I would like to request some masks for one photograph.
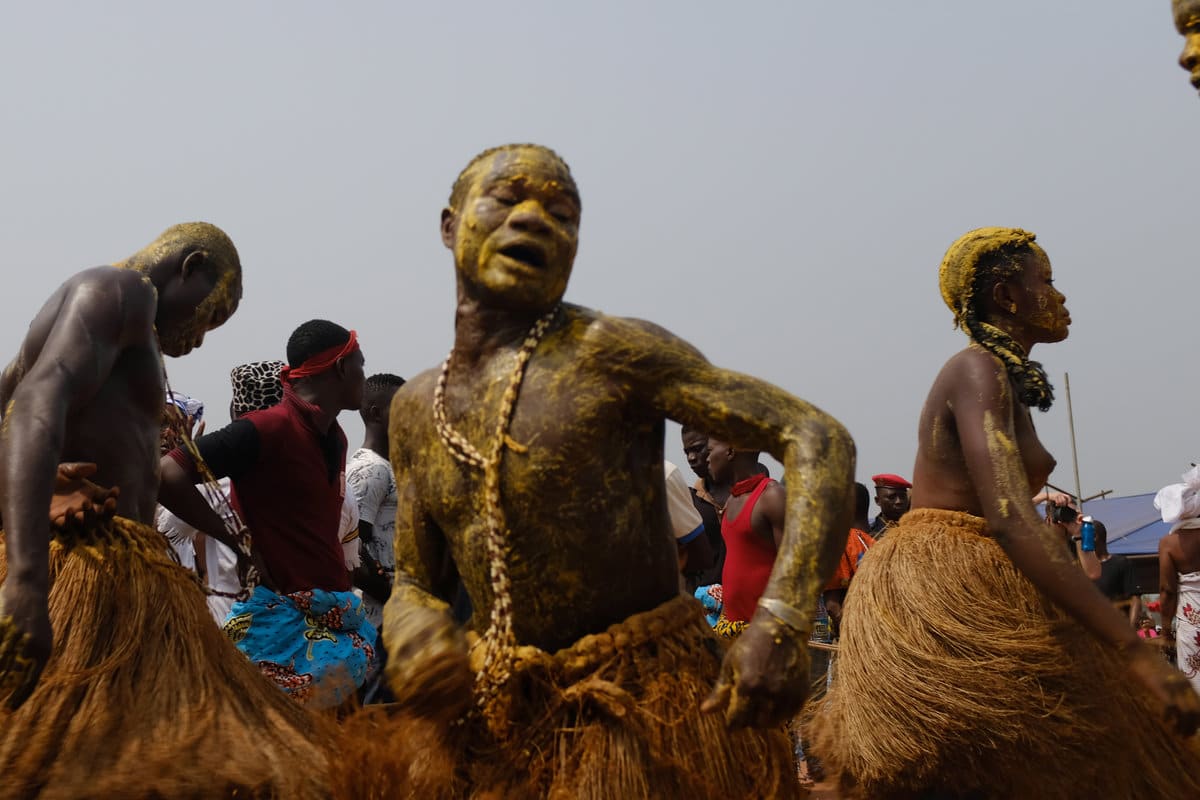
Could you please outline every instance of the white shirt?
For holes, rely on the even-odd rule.
[[[392,467],[386,459],[374,451],[366,448],[360,448],[351,456],[346,466],[346,476],[349,492],[357,501],[360,520],[371,525],[374,533],[372,542],[362,541],[362,549],[383,568],[389,584],[393,578],[395,567],[393,536],[398,503],[396,486]],[[378,628],[382,623],[382,605],[364,593],[364,608],[369,620]]]

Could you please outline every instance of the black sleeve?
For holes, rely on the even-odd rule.
[[[1122,588],[1124,597],[1130,598],[1137,594],[1137,584],[1135,571],[1133,561],[1123,558],[1124,564],[1123,563],[1124,578]]]
[[[216,478],[227,477],[236,480],[248,470],[254,466],[258,459],[260,448],[260,440],[257,428],[248,420],[241,419],[234,421],[222,429],[203,436],[196,441],[196,445],[202,457]]]

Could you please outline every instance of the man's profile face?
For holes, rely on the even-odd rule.
[[[707,436],[696,431],[686,430],[681,433],[683,451],[690,467],[699,478],[707,480],[709,476],[707,461],[709,450],[708,444],[709,440]]]
[[[474,167],[469,189],[459,209],[450,209],[455,218],[452,246],[460,281],[470,296],[478,297],[489,303],[518,310],[538,310],[551,307],[563,298],[577,249],[581,207],[573,181],[558,160],[536,148],[519,148],[497,152]]]
[[[1174,17],[1177,30],[1185,39],[1184,48],[1179,58],[1179,62],[1182,68],[1189,72],[1192,85],[1200,91],[1200,0],[1173,0]]]
[[[896,521],[909,510],[910,504],[908,489],[886,486],[876,487],[875,499],[880,508],[880,513],[885,519]]]
[[[359,410],[362,405],[365,386],[365,358],[361,350],[356,350],[341,360],[340,374],[343,394],[342,408],[349,410]]]
[[[714,438],[709,438],[708,445],[707,467],[710,480],[720,484],[729,482],[733,475],[733,450],[729,444]]]
[[[177,277],[160,290],[155,324],[162,350],[168,356],[176,357],[184,355],[201,345],[206,333],[224,324],[235,311],[240,301],[242,292],[240,278],[237,274],[227,270],[215,275],[209,269],[197,269],[186,278]]]

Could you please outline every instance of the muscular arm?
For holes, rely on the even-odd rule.
[[[396,471],[398,503],[394,543],[396,566],[394,586],[385,608],[383,637],[389,654],[385,672],[397,702],[413,713],[445,720],[455,719],[470,701],[472,677],[463,633],[451,618],[449,603],[444,598],[452,597],[453,581],[446,571],[448,545],[444,537],[433,525],[420,502],[410,465],[398,454],[405,448],[392,446],[393,466]],[[393,443],[406,437],[399,422],[403,414],[393,412],[390,434]],[[393,405],[401,400],[399,391]]]
[[[633,320],[610,320],[600,326],[603,332],[595,358],[606,361],[638,398],[663,415],[745,448],[767,452],[783,463],[787,491],[784,499],[783,531],[772,573],[750,627],[727,653],[718,684],[702,708],[707,711],[724,709],[728,725],[766,727],[782,722],[796,712],[807,695],[808,645],[819,594],[837,565],[851,519],[855,459],[853,442],[844,427],[826,413],[774,386],[746,375],[714,367],[696,349],[654,325]]]
[[[32,588],[44,602],[46,593],[49,526],[47,513],[70,415],[87,404],[104,385],[124,348],[144,339],[153,322],[154,290],[131,275],[132,280],[113,281],[107,284],[91,283],[73,289],[60,309],[37,358],[11,392],[9,407],[0,430],[0,505],[6,529],[9,585],[18,584]]]
[[[1040,590],[1103,642],[1123,648],[1139,644],[1136,634],[1081,570],[1069,561],[1048,527],[1039,520],[1030,499],[1030,491],[1016,443],[1012,394],[1006,373],[990,356],[980,353],[962,363],[957,371],[945,377],[952,381],[950,401],[966,464],[991,532],[1016,567]]]
[[[786,507],[786,492],[783,486],[776,483],[764,491],[760,498],[760,502],[756,505],[752,519],[752,524],[757,532],[773,542],[778,551],[783,538]]]
[[[160,462],[159,502],[178,517],[205,535],[210,536],[228,547],[236,553],[240,553],[238,538],[226,530],[224,520],[197,489],[196,484],[202,480],[189,455],[177,450],[163,457]],[[237,420],[224,428],[202,437],[196,443],[198,450],[216,478],[237,477],[254,465],[258,458],[260,443],[256,427],[247,420]],[[269,576],[265,576],[265,583],[269,583]]]
[[[48,514],[57,471],[71,415],[87,405],[104,387],[125,348],[146,344],[156,308],[153,288],[131,273],[106,281],[84,281],[64,290],[68,293],[54,315],[36,360],[14,386],[11,372],[4,388],[10,399],[0,430],[0,512],[5,524],[8,575],[0,592],[0,639],[4,639],[5,615],[10,616],[24,652],[22,674],[6,676],[0,664],[0,689],[14,687],[9,703],[17,706],[27,697],[50,654],[53,636],[48,617],[48,555],[50,528]],[[4,661],[4,645],[0,643],[0,662]]]
[[[810,404],[762,380],[713,366],[689,344],[648,323],[630,320],[613,320],[611,347],[623,357],[623,376],[665,416],[746,448],[768,452],[784,465],[784,481],[788,488],[782,500],[785,510],[778,554],[764,597],[775,598],[796,610],[809,621],[795,634],[805,641],[811,631],[811,614],[825,583],[837,565],[850,523],[855,456],[852,438],[839,422]]]

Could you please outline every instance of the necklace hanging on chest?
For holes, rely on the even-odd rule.
[[[511,586],[508,570],[509,534],[501,505],[500,466],[505,446],[511,446],[508,431],[528,362],[561,308],[556,305],[531,327],[517,354],[512,373],[501,400],[499,414],[492,438],[483,453],[448,422],[445,407],[445,395],[453,349],[443,362],[433,397],[433,415],[438,437],[457,461],[482,470],[484,474],[483,514],[486,527],[486,545],[493,598],[488,627],[482,638],[484,653],[483,667],[476,677],[476,697],[478,705],[490,726],[499,725],[504,715],[496,705],[502,702],[501,690],[510,678],[515,639],[513,629]]]

